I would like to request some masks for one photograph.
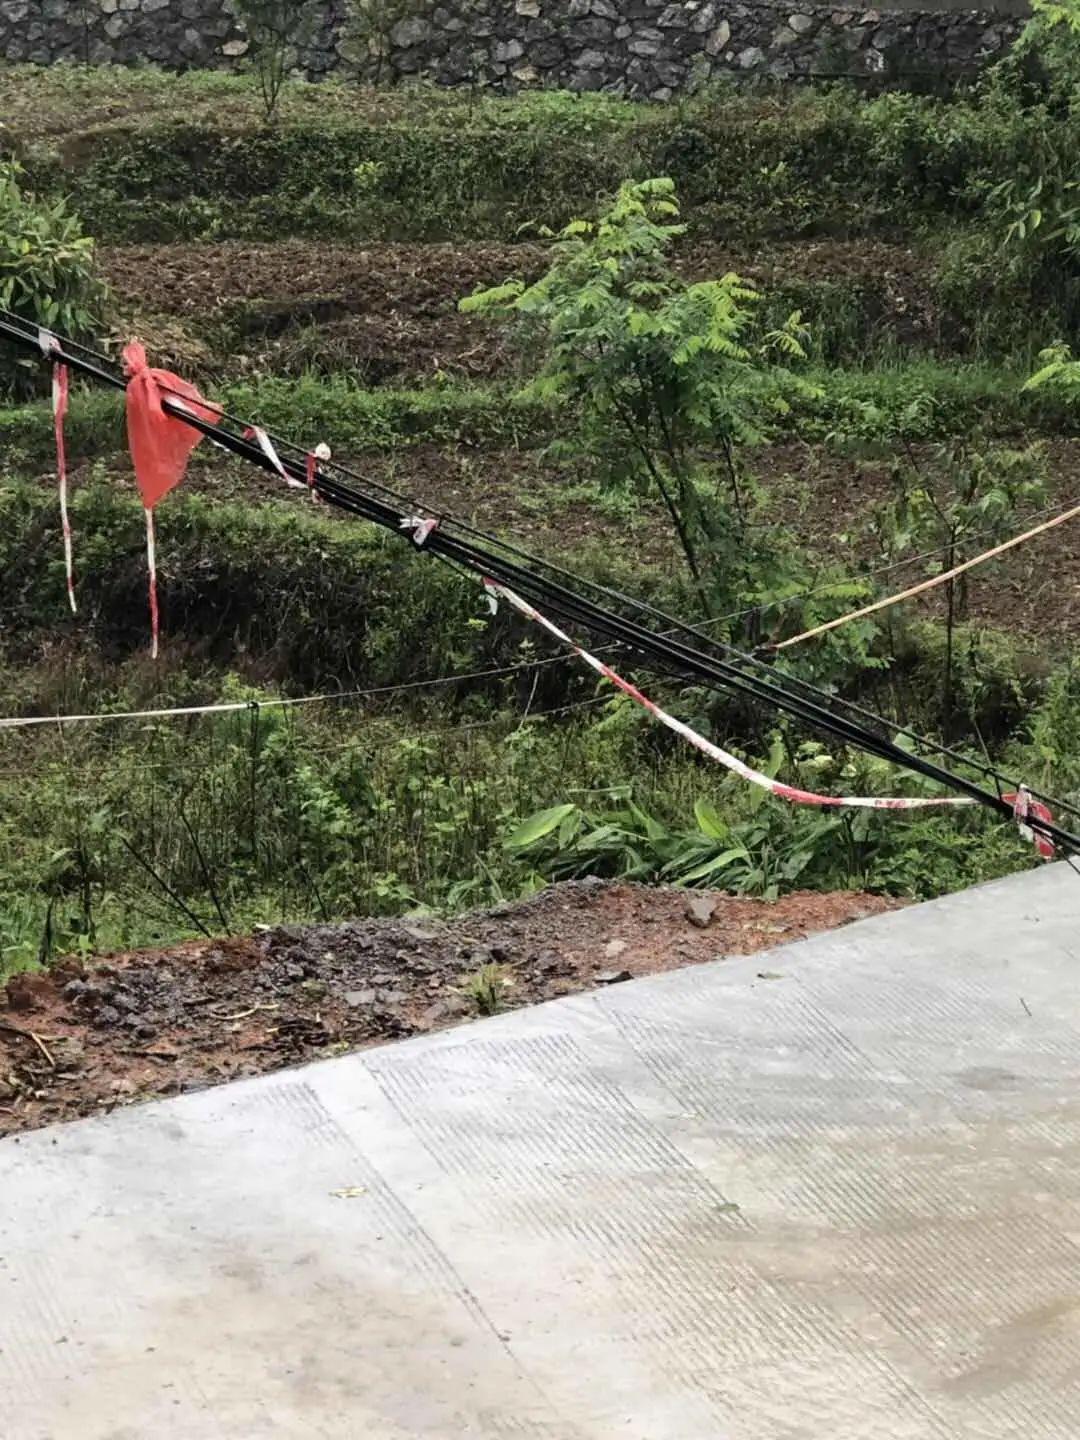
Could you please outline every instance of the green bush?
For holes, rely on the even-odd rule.
[[[0,306],[28,321],[59,332],[71,338],[85,338],[98,322],[105,293],[94,272],[94,244],[63,198],[45,201],[24,190],[21,183],[22,169],[17,163],[0,161]],[[40,367],[33,361],[23,365],[6,345],[0,353],[0,387],[25,393],[40,383]]]

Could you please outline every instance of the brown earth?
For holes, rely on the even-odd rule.
[[[126,332],[138,331],[162,361],[207,373],[237,375],[258,370],[293,375],[312,368],[329,374],[350,371],[366,385],[403,382],[444,372],[470,378],[504,375],[517,363],[503,331],[489,321],[457,312],[458,299],[513,277],[529,282],[543,273],[546,250],[537,244],[376,244],[360,247],[293,240],[269,245],[242,242],[104,247],[99,251],[102,273],[115,292]],[[871,319],[901,333],[908,342],[933,334],[934,320],[925,285],[926,261],[905,246],[873,241],[817,240],[776,245],[749,254],[713,243],[694,245],[676,263],[689,280],[711,278],[735,269],[768,290],[789,280],[843,281],[873,296]]]
[[[432,376],[443,370],[471,378],[505,372],[511,360],[491,323],[458,313],[459,298],[514,276],[529,280],[541,273],[544,253],[538,246],[385,244],[357,247],[294,240],[275,244],[223,243],[108,247],[99,252],[102,273],[115,292],[127,329],[139,331],[167,361],[188,361],[197,369],[239,377],[246,371],[352,373],[367,386]]]
[[[493,975],[497,1009],[511,1009],[634,977],[762,950],[897,907],[898,901],[850,892],[792,894],[774,902],[619,883],[584,881],[549,887],[529,900],[465,916],[451,922],[360,919],[346,924],[271,929],[255,936],[190,943],[161,951],[123,954],[86,966],[74,960],[15,976],[0,993],[0,1137],[141,1100],[167,1096],[457,1024],[485,1009],[471,981]]]

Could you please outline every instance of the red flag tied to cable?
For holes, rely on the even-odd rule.
[[[133,341],[123,350],[123,360],[129,379],[126,404],[129,447],[146,517],[147,547],[153,658],[157,658],[159,627],[153,510],[157,503],[182,480],[192,450],[203,437],[200,432],[165,411],[162,401],[165,394],[177,408],[183,408],[207,423],[217,423],[222,410],[204,400],[195,386],[164,370],[149,367],[143,345]]]

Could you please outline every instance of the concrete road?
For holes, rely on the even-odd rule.
[[[0,1433],[4,1440],[414,1440],[1078,1440],[1080,1417],[1080,876],[1058,866],[761,955],[618,986],[443,1034],[46,1131],[0,1145]]]

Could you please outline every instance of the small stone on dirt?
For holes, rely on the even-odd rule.
[[[346,1005],[353,1009],[374,1004],[377,993],[372,987],[364,989],[346,991],[344,997]]]
[[[692,896],[687,902],[684,912],[687,920],[697,928],[705,929],[711,924],[718,902],[713,898],[706,896]]]
[[[7,1001],[11,1009],[17,1011],[27,1011],[36,1008],[38,1002],[53,988],[49,979],[46,975],[22,972],[9,979],[7,986]]]
[[[453,996],[443,999],[437,1000],[422,1013],[421,1019],[425,1025],[432,1026],[457,1018],[469,1012],[471,1008],[466,1000],[460,996]]]
[[[627,942],[620,939],[612,939],[606,944],[604,952],[606,958],[611,959],[616,959],[625,953],[628,948]]]
[[[566,974],[569,968],[567,963],[559,953],[551,950],[545,950],[540,953],[535,962],[536,968],[542,974],[550,976]]]
[[[316,1000],[322,999],[326,997],[328,987],[324,981],[316,979],[305,979],[300,986],[304,994],[311,999]]]
[[[632,976],[630,971],[625,969],[602,972],[595,976],[597,984],[602,985],[610,985],[624,982],[630,980]]]
[[[406,925],[402,927],[405,934],[410,938],[417,942],[422,943],[434,941],[439,938],[437,933],[433,930],[418,926],[410,925]]]

